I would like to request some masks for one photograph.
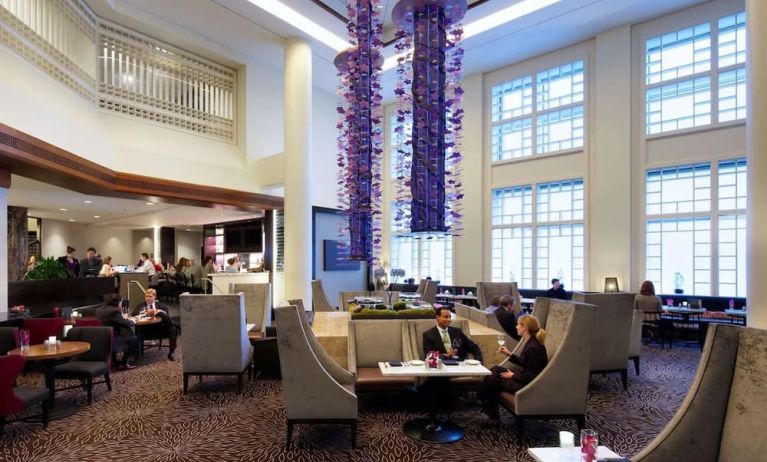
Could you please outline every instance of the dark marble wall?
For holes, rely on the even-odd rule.
[[[22,280],[26,272],[27,248],[27,216],[28,208],[9,206],[7,208],[8,232],[8,282]]]

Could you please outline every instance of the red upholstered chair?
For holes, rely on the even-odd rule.
[[[19,355],[0,356],[0,435],[2,435],[6,421],[6,417],[23,411],[27,408],[36,403],[42,403],[42,414],[43,426],[47,428],[48,420],[48,416],[47,407],[44,402],[48,398],[49,392],[47,388],[31,388],[15,387],[15,381],[25,362],[24,357]]]
[[[102,320],[96,318],[90,317],[85,317],[83,318],[77,318],[75,322],[75,327],[102,327],[104,324]]]
[[[30,345],[41,344],[49,337],[52,336],[61,337],[64,324],[63,318],[28,318],[23,320],[23,328],[30,331]]]

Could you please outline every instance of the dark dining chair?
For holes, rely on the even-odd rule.
[[[105,383],[111,392],[111,382],[109,373],[111,366],[113,331],[112,327],[73,327],[67,334],[66,340],[73,341],[88,342],[91,346],[90,350],[65,363],[55,366],[55,379],[69,379],[80,380],[81,385],[62,388],[56,390],[63,390],[77,388],[86,388],[88,405],[92,403],[92,392],[94,384]],[[94,382],[94,379],[101,376],[105,377],[102,382]]]
[[[6,356],[0,356],[0,436],[3,432],[7,417],[13,415],[21,413],[26,409],[36,404],[40,403],[42,407],[42,422],[45,428],[48,424],[48,411],[45,401],[49,395],[49,390],[45,388],[36,388],[16,387],[15,384],[17,376],[24,366],[25,360],[23,356],[17,355],[8,355]]]
[[[19,340],[19,332],[18,328],[14,327],[0,327],[0,356],[6,355],[10,351],[18,347]]]

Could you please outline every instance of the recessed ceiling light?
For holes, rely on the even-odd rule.
[[[65,208],[61,208],[58,210],[62,211],[66,211],[69,209]]]
[[[90,200],[84,200],[83,202],[87,204],[91,204],[93,202]]]
[[[146,202],[146,205],[153,206],[151,205],[156,205],[152,202]]]
[[[345,39],[324,28],[302,14],[284,4],[279,0],[248,0],[253,4],[302,31],[326,45],[339,52],[346,50],[352,45]]]
[[[100,215],[94,215],[93,218],[97,218],[96,219],[100,218]]]
[[[67,220],[70,222],[75,222],[75,219],[71,218]]]
[[[191,231],[191,228],[186,228],[186,231]]]

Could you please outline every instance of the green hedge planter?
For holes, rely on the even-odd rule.
[[[352,311],[351,314],[352,319],[431,319],[435,318],[435,313],[433,309],[427,308],[414,308],[396,311],[388,309],[376,309],[364,308],[359,311]]]

